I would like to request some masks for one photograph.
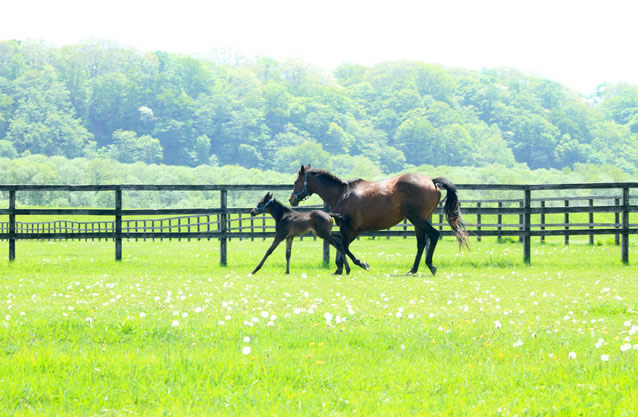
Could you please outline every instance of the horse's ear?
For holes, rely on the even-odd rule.
[[[305,168],[302,164],[299,172],[299,173],[303,175],[304,173],[305,175]]]

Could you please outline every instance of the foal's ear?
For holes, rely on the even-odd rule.
[[[273,194],[269,192],[266,195],[266,199],[271,200],[273,198]]]

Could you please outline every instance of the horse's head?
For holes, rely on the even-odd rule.
[[[266,212],[266,209],[270,203],[274,200],[273,195],[272,193],[266,193],[266,194],[257,204],[250,212],[251,216],[255,216],[262,213]]]
[[[308,170],[312,167],[309,165],[304,167],[303,164],[298,172],[297,177],[294,183],[292,192],[289,199],[289,203],[294,207],[298,206],[299,202],[300,202],[314,193],[310,189]]]

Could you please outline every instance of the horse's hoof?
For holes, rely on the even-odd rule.
[[[364,270],[369,271],[369,265],[365,262],[361,262],[361,266]]]
[[[437,267],[432,265],[428,265],[430,270],[432,274],[432,276],[435,276],[436,275]]]
[[[331,274],[334,275],[342,275],[343,273],[342,271],[338,270],[335,271]]]

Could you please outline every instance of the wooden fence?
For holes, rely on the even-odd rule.
[[[291,185],[0,185],[0,192],[8,193],[10,207],[0,210],[0,216],[8,216],[8,221],[0,222],[0,239],[9,241],[9,260],[15,260],[15,241],[21,239],[112,239],[115,243],[115,260],[121,260],[123,239],[218,239],[220,243],[220,264],[227,265],[227,243],[229,239],[252,239],[274,236],[274,223],[268,221],[268,215],[249,218],[250,207],[228,208],[228,193],[248,191],[290,191]],[[548,184],[535,185],[459,184],[462,212],[466,218],[468,231],[478,239],[487,236],[507,237],[514,236],[523,242],[523,259],[528,264],[531,259],[531,238],[537,236],[543,241],[546,236],[563,236],[567,245],[571,236],[588,235],[590,244],[594,242],[594,235],[614,235],[616,243],[621,245],[621,261],[627,264],[629,260],[629,234],[638,234],[638,224],[630,224],[630,213],[638,213],[637,195],[630,196],[630,191],[638,188],[638,182],[618,183]],[[16,194],[24,191],[113,192],[115,204],[113,209],[69,209],[57,208],[21,209],[16,207]],[[122,191],[194,191],[219,192],[219,207],[179,209],[124,209]],[[109,220],[84,222],[65,220],[56,220],[41,222],[17,222],[16,216],[76,216],[81,215],[111,217]],[[521,198],[463,200],[463,190],[483,192],[521,192]],[[408,223],[402,223],[390,229],[368,233],[363,236],[413,236],[413,228]],[[558,192],[563,195],[564,190],[586,190],[605,194],[587,196],[533,197],[531,193]],[[452,235],[439,208],[432,223],[441,230],[443,236]],[[595,222],[595,213],[613,213],[614,221]],[[570,222],[570,215],[587,212],[588,222]],[[329,246],[324,243],[323,257],[326,263],[329,259]],[[149,216],[144,219],[126,219],[134,216]],[[557,223],[555,217],[562,214],[564,219]]]

